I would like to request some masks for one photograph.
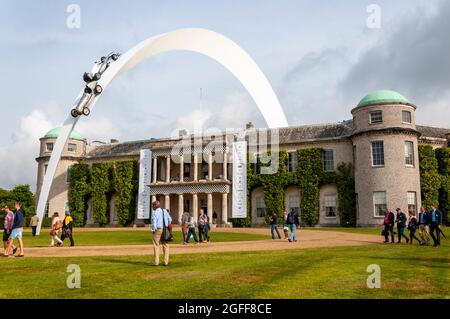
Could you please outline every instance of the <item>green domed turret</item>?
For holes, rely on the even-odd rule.
[[[59,136],[61,129],[61,127],[57,127],[49,131],[45,134],[44,138],[56,138]],[[81,134],[74,130],[71,134],[70,137],[71,139],[80,140],[84,140],[84,139],[81,135]]]
[[[367,95],[358,103],[357,107],[359,107],[378,104],[396,103],[403,104],[409,104],[409,102],[404,96],[397,92],[389,90],[380,90],[371,93]]]

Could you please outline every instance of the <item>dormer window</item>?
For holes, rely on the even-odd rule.
[[[411,112],[407,111],[402,111],[402,122],[406,124],[411,124],[412,122],[411,116]]]
[[[381,123],[383,120],[382,115],[382,111],[372,111],[374,112],[370,112],[370,124]]]

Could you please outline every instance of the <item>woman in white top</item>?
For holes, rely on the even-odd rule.
[[[51,239],[51,245],[49,246],[53,247],[56,240],[58,246],[62,246],[63,244],[63,242],[59,239],[57,235],[60,233],[61,233],[62,225],[61,219],[59,217],[58,211],[53,214],[52,221],[52,228],[50,233]]]

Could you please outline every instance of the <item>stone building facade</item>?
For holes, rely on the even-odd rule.
[[[382,214],[386,207],[417,210],[421,204],[418,144],[428,144],[436,148],[450,146],[450,129],[416,125],[415,106],[399,93],[391,91],[376,91],[366,96],[351,111],[353,119],[337,123],[281,128],[277,130],[280,149],[286,149],[293,159],[296,149],[314,147],[324,148],[324,170],[335,170],[340,162],[350,163],[354,166],[355,190],[357,197],[357,225],[362,226],[382,224]],[[150,185],[152,200],[159,199],[163,206],[171,211],[175,220],[179,219],[183,211],[192,211],[196,216],[202,208],[216,224],[228,225],[232,206],[232,159],[231,144],[224,133],[221,143],[203,135],[199,144],[196,136],[156,139],[120,143],[115,141],[105,144],[94,143],[89,145],[79,134],[73,132],[61,160],[49,197],[49,212],[67,210],[67,178],[72,164],[80,162],[89,164],[122,160],[139,160],[140,149],[152,149],[152,180]],[[320,188],[320,214],[318,226],[339,226],[337,191],[336,184],[326,184]],[[58,132],[56,128],[41,138],[37,185],[38,195],[51,151],[51,143],[55,142]],[[265,207],[264,191],[261,187],[251,191],[249,200],[252,225],[264,224]],[[300,210],[301,194],[298,186],[292,185],[285,189],[285,205],[287,210]],[[110,205],[110,220],[112,225],[116,224],[113,196]],[[87,223],[92,224],[92,212],[89,204]],[[247,125],[247,130],[253,129]]]

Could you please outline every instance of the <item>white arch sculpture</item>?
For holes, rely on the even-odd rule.
[[[207,56],[217,61],[229,70],[239,80],[249,93],[259,108],[269,128],[284,127],[288,126],[284,112],[270,84],[264,74],[250,56],[234,42],[226,37],[210,30],[195,28],[186,28],[177,30],[152,37],[139,43],[124,54],[105,71],[98,83],[104,90],[114,78],[135,66],[145,59],[167,51],[182,50],[193,51]],[[71,133],[81,116],[74,118],[69,114],[62,127],[54,147],[43,182],[36,211],[39,217],[39,223],[37,229],[39,235],[52,182],[65,145]],[[89,107],[91,111],[101,94],[93,99]],[[78,96],[72,108],[76,106],[84,91],[82,90]]]

